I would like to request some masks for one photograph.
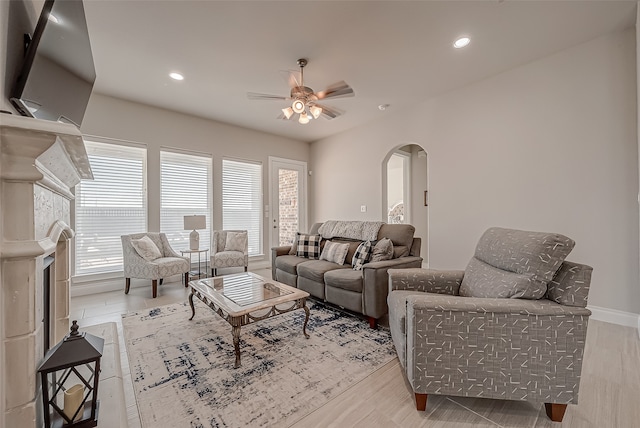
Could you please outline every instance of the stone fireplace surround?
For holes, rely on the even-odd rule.
[[[0,371],[0,426],[13,427],[36,427],[42,424],[39,382],[36,371],[44,356],[43,307],[43,261],[46,256],[54,256],[50,276],[50,342],[52,346],[59,342],[69,330],[70,272],[70,240],[75,235],[70,226],[70,206],[75,185],[82,179],[91,179],[92,175],[81,133],[73,125],[3,114],[0,117],[0,234],[2,238],[0,250]]]

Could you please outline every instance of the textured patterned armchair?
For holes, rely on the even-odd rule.
[[[465,271],[442,271],[427,269],[389,270],[389,320],[392,337],[401,363],[414,392],[418,410],[425,410],[428,394],[520,400],[545,403],[547,415],[554,421],[561,421],[568,403],[577,404],[588,319],[591,313],[586,307],[592,267],[563,260],[573,247],[574,241],[561,235],[493,228],[486,231],[479,242],[474,256]]]
[[[123,251],[123,257],[125,284],[125,294],[129,294],[131,278],[142,279],[148,279],[152,281],[152,294],[153,298],[157,298],[158,279],[162,285],[163,278],[179,274],[184,274],[184,279],[185,287],[188,287],[188,278],[190,266],[189,260],[177,254],[171,247],[164,233],[154,233],[148,232],[121,236]],[[160,257],[153,260],[149,261],[142,257],[136,250],[132,244],[132,240],[138,240],[144,236],[148,236],[160,252]]]
[[[248,234],[246,230],[214,230],[212,240],[211,256],[210,260],[211,264],[211,275],[216,277],[218,268],[243,267],[245,272],[247,271],[249,258],[248,253]]]

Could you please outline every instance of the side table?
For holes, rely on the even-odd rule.
[[[189,280],[196,278],[198,279],[207,277],[207,273],[209,260],[208,254],[209,250],[208,248],[207,249],[189,250],[191,249],[184,250],[180,250],[182,256],[185,256],[185,254],[188,254],[190,263],[190,269],[193,261],[192,258],[194,254],[198,254],[198,270],[189,270]],[[204,271],[202,268],[202,255],[204,252]]]

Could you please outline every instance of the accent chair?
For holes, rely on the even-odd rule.
[[[547,414],[552,421],[562,421],[568,403],[577,404],[588,320],[591,313],[586,307],[592,267],[563,260],[576,243],[560,234],[519,231],[511,229],[490,228],[481,238],[465,271],[451,270],[416,269],[389,270],[389,325],[399,359],[415,395],[417,410],[425,410],[428,394],[544,402]]]
[[[248,270],[248,234],[247,230],[213,230],[211,254],[210,259],[211,275],[216,277],[218,268],[243,267],[245,272]]]
[[[177,254],[171,247],[165,234],[148,232],[121,236],[123,251],[123,257],[125,284],[125,294],[129,294],[131,278],[152,280],[152,294],[153,298],[157,297],[158,280],[162,284],[163,279],[174,275],[183,274],[185,287],[188,286],[190,263],[188,259]],[[150,249],[141,246],[140,240],[146,237],[151,240],[155,247],[149,245],[151,249],[148,254],[143,251]],[[146,258],[141,255],[142,252]]]

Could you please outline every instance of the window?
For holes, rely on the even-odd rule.
[[[171,245],[176,251],[189,248],[189,238],[190,230],[184,230],[183,218],[187,215],[204,215],[206,219],[206,230],[198,230],[200,237],[200,249],[210,248],[211,242],[210,238],[211,204],[212,160],[210,156],[190,154],[168,151],[160,151],[161,185],[160,228],[167,236]]]
[[[75,275],[81,275],[119,271],[123,271],[121,235],[147,231],[146,179],[146,149],[116,144],[85,141],[85,145],[95,180],[82,181],[76,188],[75,211],[75,230],[76,234],[75,247],[76,256],[75,267]]]
[[[248,231],[249,256],[262,254],[262,165],[258,163],[224,159],[222,175],[223,207],[223,229],[228,230],[240,229]]]

